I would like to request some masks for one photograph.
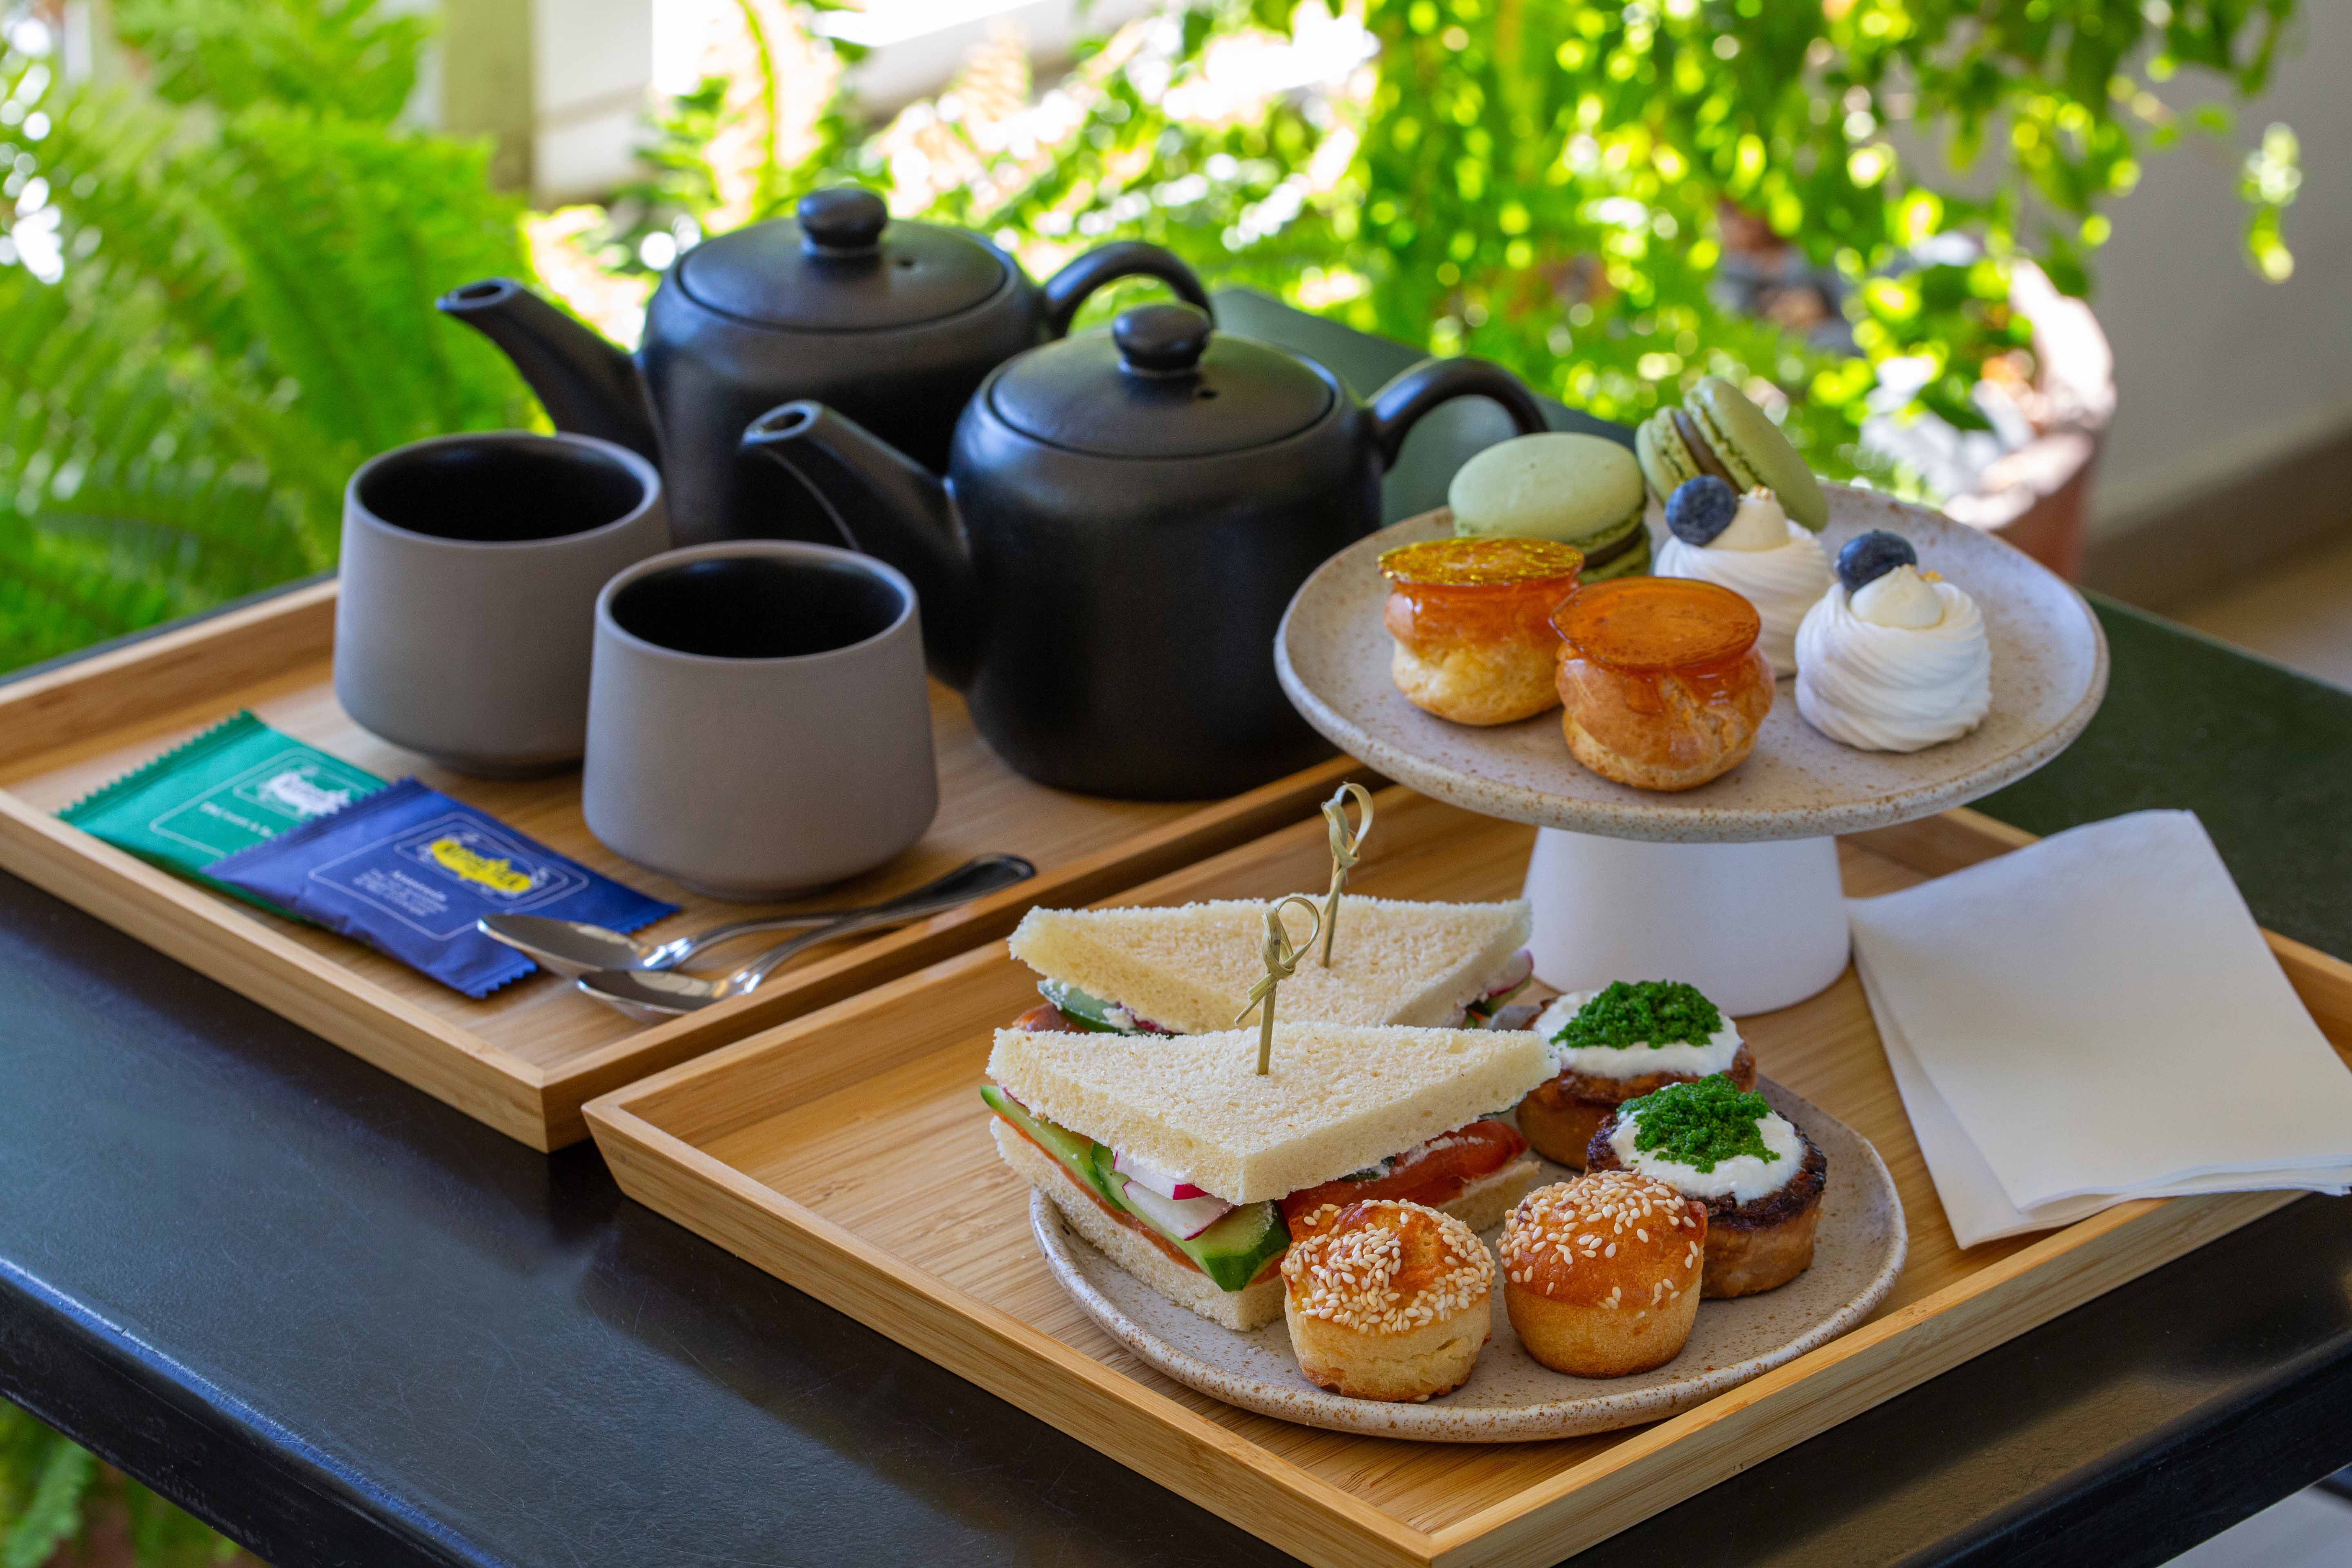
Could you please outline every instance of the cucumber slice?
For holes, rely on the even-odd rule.
[[[1115,1020],[1125,1011],[1103,1000],[1060,982],[1049,979],[1040,982],[1039,988],[1041,994],[1072,1022],[1090,1032],[1136,1033]]]
[[[1239,1206],[1192,1239],[1175,1241],[1223,1290],[1238,1291],[1247,1287],[1270,1259],[1281,1254],[1290,1243],[1289,1233],[1277,1203],[1263,1202]]]
[[[1024,1131],[1064,1165],[1076,1180],[1123,1210],[1117,1189],[1105,1183],[1112,1152],[1087,1138],[1032,1112],[993,1083],[983,1085],[981,1095],[991,1109]],[[1099,1174],[1096,1158],[1098,1149],[1101,1156]]]
[[[982,1096],[990,1108],[1024,1131],[1065,1166],[1082,1184],[1188,1255],[1223,1290],[1237,1291],[1248,1286],[1269,1259],[1280,1254],[1289,1244],[1289,1234],[1278,1205],[1268,1201],[1242,1206],[1226,1215],[1193,1238],[1173,1237],[1123,1201],[1126,1178],[1113,1171],[1114,1151],[1033,1113],[993,1083],[982,1085]]]

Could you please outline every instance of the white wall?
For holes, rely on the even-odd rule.
[[[2304,182],[2284,226],[2297,266],[2285,284],[2265,283],[2242,258],[2237,163],[2193,138],[2146,162],[2139,188],[2113,206],[2114,235],[2095,259],[2099,288],[2092,301],[2116,349],[2118,405],[2095,499],[2095,528],[2103,534],[2123,530],[2197,487],[2352,426],[2352,5],[2341,0],[2305,0],[2292,39],[2301,45],[2280,64],[2266,99],[2242,113],[2240,142],[2250,145],[2266,122],[2286,121],[2301,138]],[[2173,90],[2176,105],[2192,105],[2199,94]]]

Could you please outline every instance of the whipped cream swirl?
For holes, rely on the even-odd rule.
[[[1669,535],[1658,551],[1653,569],[1654,575],[1706,581],[1728,589],[1747,599],[1757,610],[1761,626],[1758,647],[1770,665],[1775,678],[1786,678],[1800,667],[1795,634],[1805,615],[1835,583],[1829,561],[1815,535],[1784,517],[1780,521],[1786,536],[1780,544],[1765,549],[1726,548],[1721,538],[1700,548]]]
[[[1843,585],[1833,585],[1804,616],[1796,635],[1796,704],[1806,721],[1834,741],[1863,750],[1910,752],[1958,738],[1980,724],[1990,706],[1989,639],[1980,613],[1969,595],[1947,582],[1920,583],[1940,601],[1941,619],[1927,626],[1878,625],[1857,614]]]

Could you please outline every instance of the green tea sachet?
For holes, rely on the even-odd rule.
[[[205,876],[202,868],[384,788],[385,780],[268,727],[248,711],[242,710],[58,812],[62,820],[174,874],[283,914],[275,905]]]

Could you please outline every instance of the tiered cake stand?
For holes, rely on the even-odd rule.
[[[1881,527],[1907,536],[1922,561],[1976,598],[1992,641],[1992,710],[1979,728],[1960,740],[1910,754],[1864,752],[1835,743],[1803,722],[1784,679],[1751,755],[1729,774],[1692,791],[1664,795],[1618,785],[1585,769],[1568,753],[1557,712],[1486,730],[1447,723],[1411,705],[1390,679],[1391,643],[1381,616],[1389,586],[1375,566],[1381,551],[1451,531],[1444,510],[1397,524],[1332,556],[1297,592],[1276,637],[1278,674],[1293,704],[1329,741],[1401,784],[1475,812],[1540,826],[1527,879],[1538,976],[1561,990],[1588,990],[1614,979],[1678,979],[1693,984],[1734,1015],[1792,1005],[1836,980],[1848,960],[1848,938],[1833,836],[1886,826],[1969,802],[2035,769],[2074,741],[2095,711],[2107,686],[2108,649],[2096,618],[2077,591],[2016,549],[1927,510],[1844,487],[1829,486],[1832,518],[1823,538],[1831,555],[1853,534]]]

